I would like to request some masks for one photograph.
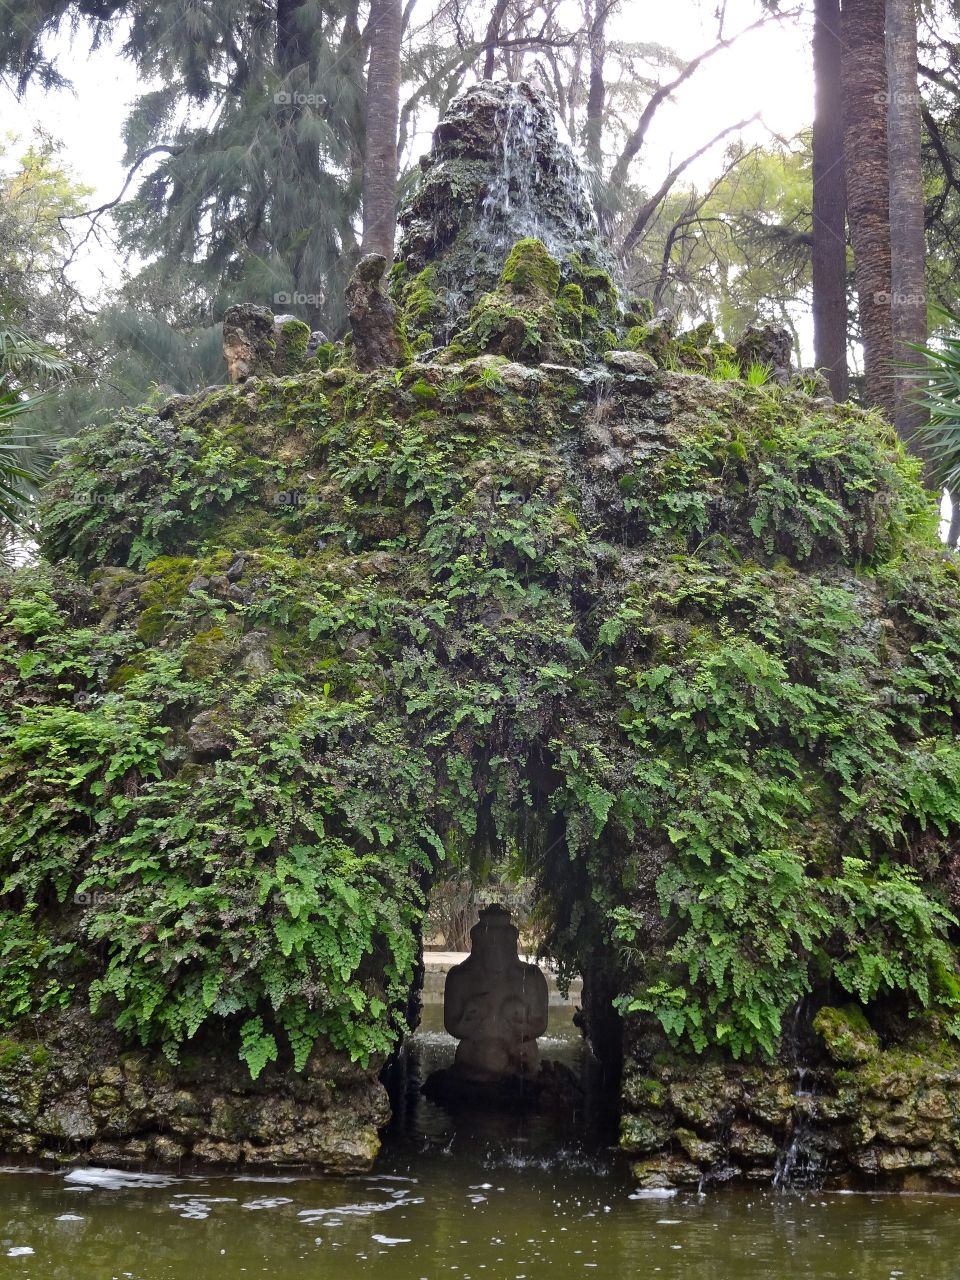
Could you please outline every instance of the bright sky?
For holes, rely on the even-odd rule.
[[[758,30],[706,63],[657,116],[642,157],[640,173],[659,179],[673,163],[695,150],[725,126],[761,110],[765,126],[751,125],[749,140],[768,141],[769,131],[790,137],[812,120],[812,78],[808,24],[790,20]],[[94,188],[93,206],[117,197],[123,182],[121,127],[129,105],[137,93],[137,80],[130,65],[111,47],[91,53],[83,31],[72,46],[64,38],[61,68],[74,81],[74,90],[43,94],[32,88],[20,103],[5,86],[0,86],[0,115],[4,130],[27,138],[36,124],[65,144],[65,153],[78,179]],[[665,44],[688,59],[711,45],[716,35],[715,5],[709,0],[676,0],[668,6],[657,0],[627,0],[617,26],[620,38]],[[92,247],[77,261],[75,280],[87,293],[94,294],[101,279],[116,281],[119,271],[108,244]],[[727,0],[725,32],[734,33],[756,20],[762,10],[757,0]],[[723,143],[689,169],[684,178],[702,185],[718,170]],[[429,145],[429,133],[419,139],[424,149]]]

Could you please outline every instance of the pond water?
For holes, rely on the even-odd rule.
[[[14,1168],[0,1170],[0,1275],[56,1280],[230,1280],[244,1277],[412,1280],[544,1280],[548,1277],[660,1277],[665,1280],[775,1280],[789,1277],[954,1280],[960,1275],[960,1201],[946,1196],[895,1196],[714,1190],[707,1195],[639,1193],[609,1147],[605,1115],[586,1106],[574,1123],[516,1113],[450,1115],[418,1094],[419,1079],[452,1058],[453,1044],[440,1028],[438,1007],[427,1007],[424,1027],[407,1048],[407,1085],[376,1171],[367,1177],[337,1180],[292,1175],[236,1176],[155,1175],[76,1167],[55,1172]],[[588,1065],[568,1012],[553,1007],[542,1054],[582,1070]]]

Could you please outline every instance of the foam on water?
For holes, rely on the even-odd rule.
[[[153,1187],[162,1188],[184,1181],[172,1174],[144,1173],[121,1169],[106,1168],[82,1167],[75,1169],[71,1169],[65,1176],[66,1183],[87,1189],[96,1188],[112,1190],[135,1187]]]
[[[361,1217],[394,1209],[422,1204],[425,1202],[423,1197],[414,1197],[390,1202],[366,1202],[301,1210],[297,1217],[308,1223],[326,1218]]]
[[[257,1210],[272,1209],[287,1204],[294,1203],[290,1197],[275,1196],[273,1197],[263,1197],[243,1203],[240,1207],[245,1210]]]

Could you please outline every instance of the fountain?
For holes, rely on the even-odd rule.
[[[435,298],[430,321],[434,342],[445,342],[479,296],[494,289],[512,247],[521,238],[538,238],[561,266],[575,261],[610,272],[613,267],[600,240],[597,218],[584,174],[548,100],[532,84],[483,81],[456,98],[437,127],[431,152],[421,160],[422,178],[407,206],[400,213],[401,236],[397,254],[402,270],[398,294],[402,297],[423,272],[430,271],[429,288]]]

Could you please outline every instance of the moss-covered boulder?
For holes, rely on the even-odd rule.
[[[462,327],[457,330],[443,358],[449,361],[489,353],[525,363],[556,363],[582,367],[593,354],[604,350],[611,340],[612,308],[607,306],[602,317],[598,308],[586,306],[582,287],[573,281],[561,287],[560,267],[540,240],[528,238],[517,243],[507,259],[495,290],[483,295],[472,309]],[[645,357],[628,353],[638,360]]]
[[[829,1056],[835,1063],[845,1066],[861,1064],[869,1061],[877,1054],[879,1047],[878,1037],[867,1021],[862,1010],[855,1006],[847,1005],[842,1008],[822,1007],[814,1017],[813,1028],[822,1038]]]

